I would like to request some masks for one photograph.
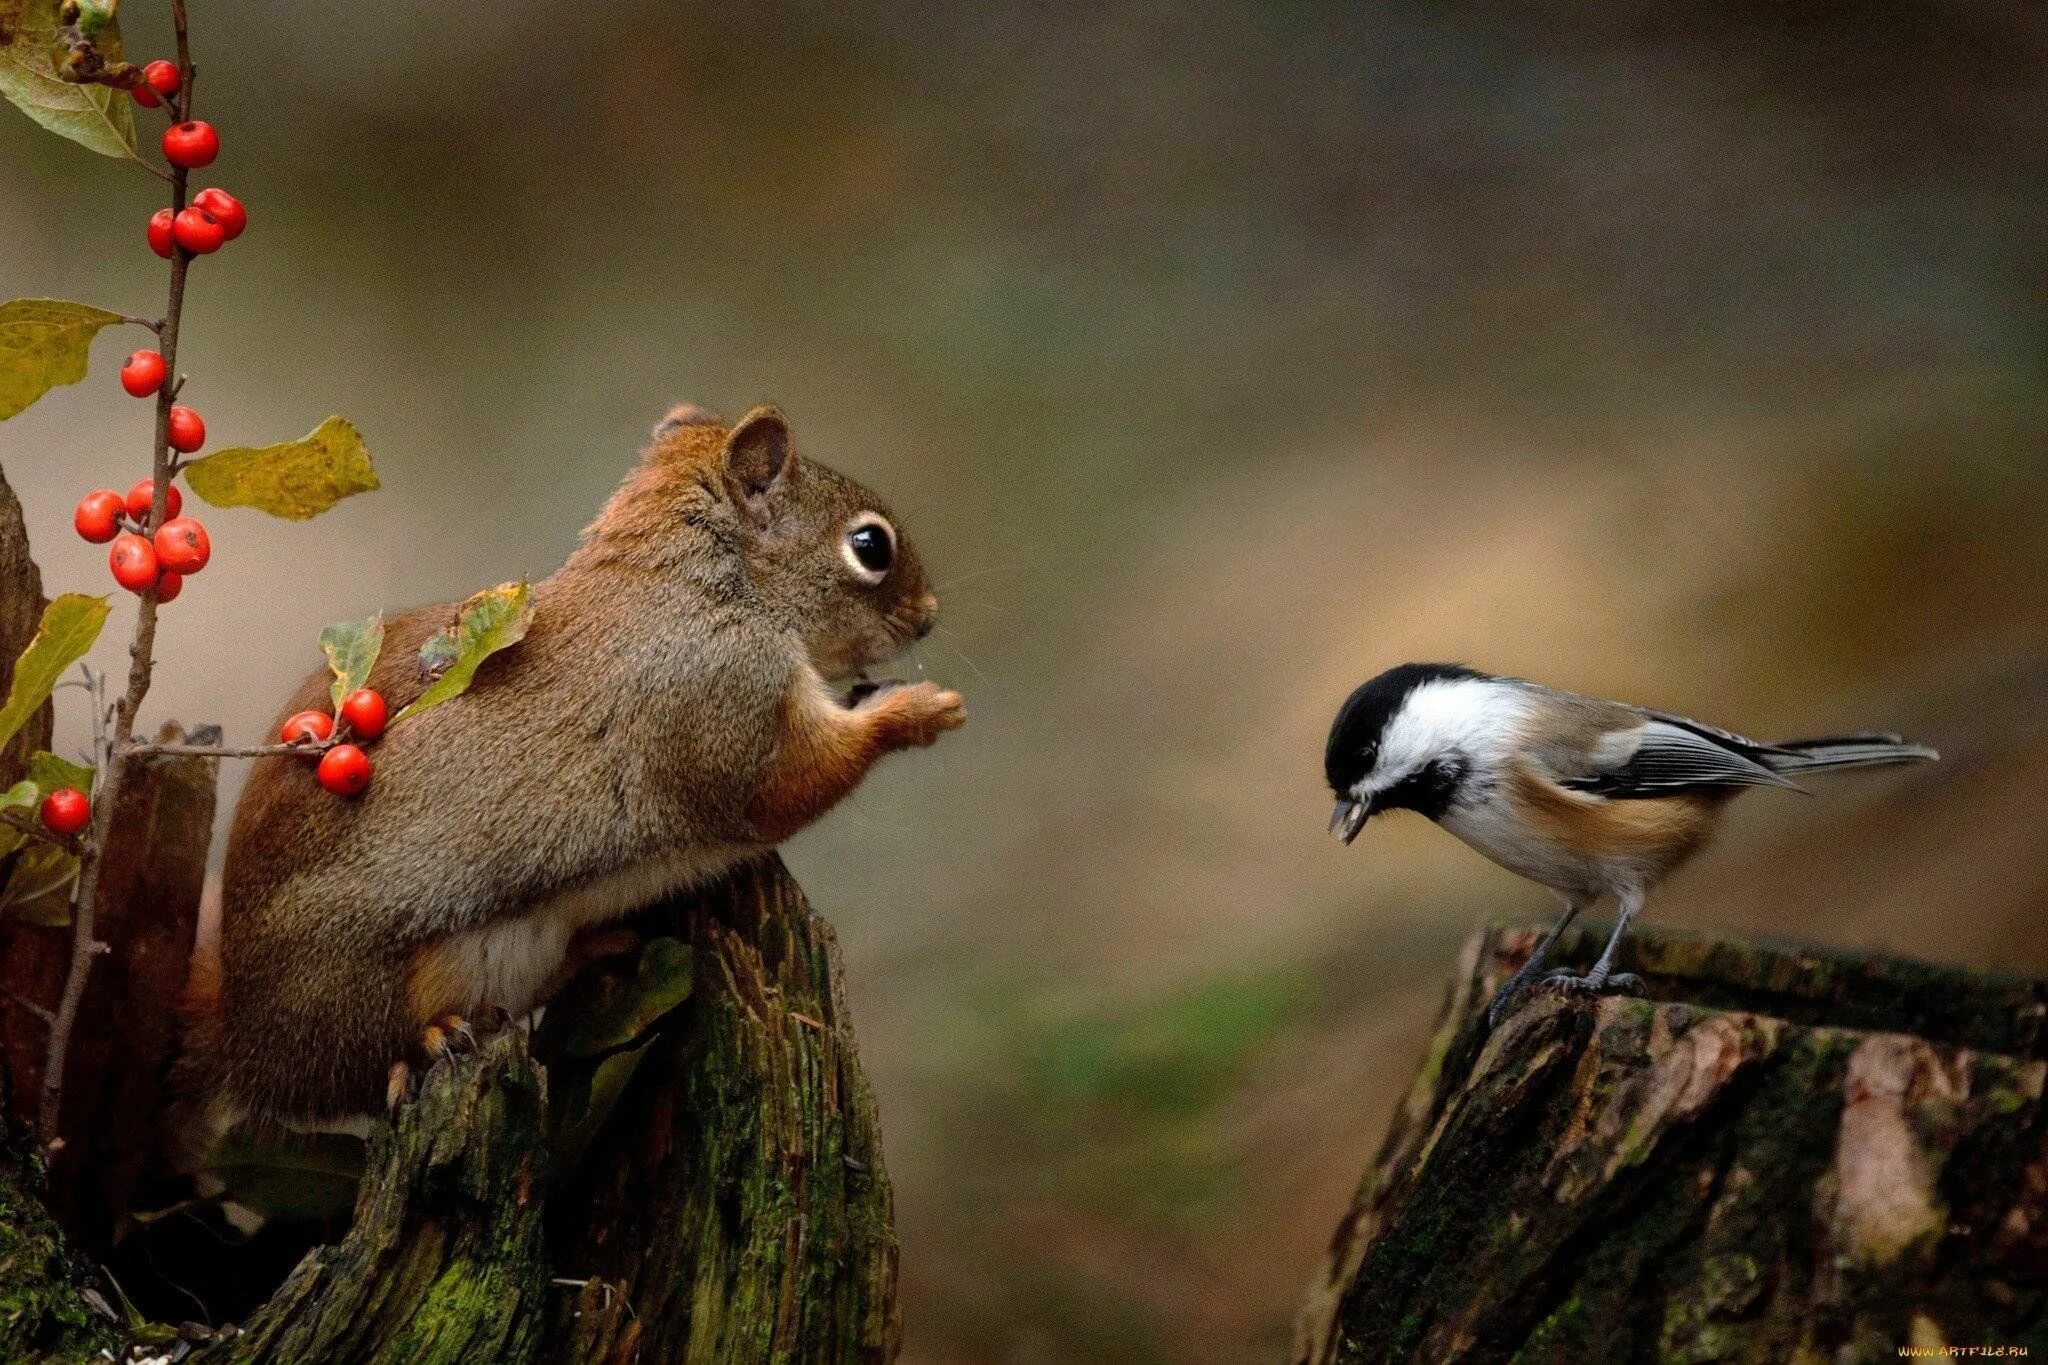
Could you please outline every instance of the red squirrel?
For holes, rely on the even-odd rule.
[[[234,817],[226,857],[218,995],[199,1006],[187,1061],[218,1128],[247,1119],[315,1126],[345,1121],[400,1099],[411,1065],[431,1058],[463,1020],[501,1011],[520,1017],[544,1002],[565,976],[572,938],[767,850],[833,808],[884,754],[931,743],[966,720],[961,696],[929,682],[881,685],[847,706],[832,691],[930,631],[938,609],[917,555],[880,498],[852,480],[796,453],[783,415],[763,406],[732,425],[688,406],[673,411],[564,565],[533,588],[533,617],[523,641],[485,661],[468,693],[395,726],[376,746],[376,782],[358,799],[340,799],[320,788],[309,765],[286,755],[257,760]],[[425,690],[416,652],[457,610],[440,604],[393,619],[370,683],[398,709]],[[307,677],[280,715],[326,706],[330,677]]]

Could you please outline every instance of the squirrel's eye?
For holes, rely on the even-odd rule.
[[[886,576],[894,561],[896,549],[894,532],[887,522],[878,516],[871,514],[856,522],[846,533],[842,553],[857,576],[869,583],[878,583]]]

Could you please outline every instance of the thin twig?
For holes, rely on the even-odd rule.
[[[76,837],[59,835],[43,826],[36,820],[23,816],[16,809],[0,809],[0,823],[11,827],[22,833],[44,842],[52,844],[75,853],[82,851],[80,842]]]
[[[0,994],[3,994],[16,1005],[42,1021],[46,1026],[53,1025],[56,1017],[52,1011],[9,987],[0,987]]]
[[[162,323],[158,320],[134,316],[125,316],[120,319],[125,324],[136,325],[160,333],[162,327]]]
[[[123,756],[136,757],[187,756],[243,759],[285,755],[316,757],[340,741],[331,737],[327,740],[290,744],[280,743],[240,747],[170,742],[130,743],[123,748]]]
[[[101,765],[91,823],[84,843],[74,892],[71,955],[63,990],[51,1025],[37,1115],[38,1141],[47,1154],[57,1149],[69,1044],[94,958],[109,948],[94,937],[94,921],[100,874],[123,781],[126,754],[138,711],[150,688],[158,602],[154,587],[140,596],[126,693],[115,706],[107,762]],[[170,480],[169,414],[172,394],[160,388],[152,459],[153,497],[146,529],[153,533],[164,521]],[[173,250],[167,306],[158,334],[166,371],[176,373],[176,354],[190,254]],[[171,0],[182,95],[179,113],[190,117],[192,76],[185,0]],[[173,214],[186,207],[188,171],[178,167],[170,175]]]

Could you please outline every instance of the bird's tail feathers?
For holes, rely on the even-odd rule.
[[[1931,761],[1940,758],[1936,750],[1906,742],[1898,735],[1883,733],[1861,733],[1783,742],[1772,745],[1761,760],[1774,771],[1790,775],[1832,769]]]

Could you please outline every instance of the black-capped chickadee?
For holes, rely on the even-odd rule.
[[[1348,845],[1372,816],[1395,808],[1419,811],[1498,864],[1559,894],[1565,914],[1490,1005],[1489,1020],[1541,969],[1546,953],[1575,916],[1605,894],[1618,906],[1614,929],[1590,973],[1554,972],[1550,979],[1565,990],[1640,989],[1639,979],[1613,971],[1618,944],[1651,889],[1704,845],[1728,800],[1750,786],[1799,789],[1792,777],[1822,770],[1932,760],[1939,755],[1889,734],[1854,734],[1766,745],[1684,717],[1584,696],[1449,664],[1402,664],[1363,684],[1350,695],[1333,722],[1326,749],[1326,777],[1337,798],[1330,828]]]

